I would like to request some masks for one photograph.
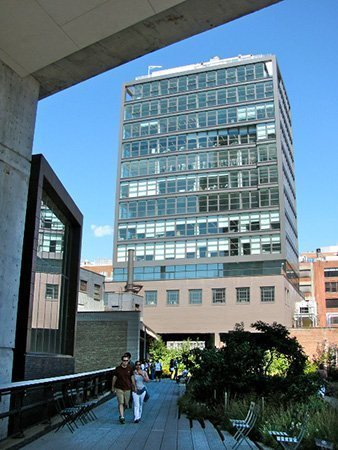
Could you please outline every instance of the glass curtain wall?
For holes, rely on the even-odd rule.
[[[34,291],[29,342],[29,351],[56,354],[66,354],[67,329],[68,289],[69,280],[68,273],[67,249],[70,237],[70,227],[67,220],[48,196],[44,193],[42,198],[40,211],[36,266],[34,277]]]

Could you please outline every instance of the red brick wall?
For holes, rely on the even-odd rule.
[[[325,282],[332,281],[337,281],[337,278],[328,278],[324,277],[324,268],[337,267],[338,265],[338,261],[336,260],[334,261],[316,261],[313,263],[314,271],[315,299],[316,298],[318,309],[318,324],[321,328],[326,326],[326,312],[338,312],[336,308],[326,309],[326,298],[337,298],[337,293],[325,293]]]
[[[303,347],[305,352],[311,359],[317,355],[318,349],[322,348],[323,344],[327,343],[327,345],[338,345],[338,329],[334,328],[327,328],[322,327],[318,328],[297,329],[295,328],[289,329],[291,337],[296,337],[298,341]]]

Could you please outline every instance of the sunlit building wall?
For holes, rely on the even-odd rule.
[[[144,320],[160,334],[209,332],[217,334],[232,328],[239,320],[248,325],[255,319],[278,320],[291,326],[294,303],[298,298],[298,250],[295,182],[290,106],[275,56],[249,55],[225,59],[214,58],[208,62],[155,72],[125,85],[122,109],[120,157],[117,187],[114,256],[114,285],[118,289],[127,278],[126,262],[129,248],[135,250],[134,280],[144,285],[145,305]]]

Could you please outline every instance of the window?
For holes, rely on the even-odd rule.
[[[212,303],[216,304],[219,303],[225,303],[226,297],[226,289],[224,288],[215,288],[217,289],[212,289]]]
[[[98,302],[101,298],[101,286],[97,284],[94,284],[94,300],[98,300]]]
[[[274,302],[275,300],[275,287],[271,286],[266,286],[268,287],[261,287],[261,302]]]
[[[179,303],[179,290],[167,290],[167,304],[170,305],[178,305]]]
[[[325,292],[338,292],[338,282],[325,282]]]
[[[338,277],[338,268],[335,268],[331,267],[333,268],[328,268],[324,269],[324,276],[327,277]]]
[[[54,253],[56,252],[57,241],[55,240],[50,240],[49,251],[49,252]]]
[[[46,284],[45,299],[48,300],[56,300],[58,299],[59,289],[59,285],[57,284]]]
[[[80,280],[80,292],[87,292],[87,281],[83,280]]]
[[[249,303],[250,301],[250,288],[248,287],[244,287],[240,288],[236,288],[236,302],[239,303]]]
[[[202,290],[200,289],[191,289],[193,290],[189,290],[189,303],[192,304],[202,304]]]
[[[332,325],[338,325],[338,316],[332,316],[329,318],[327,318],[327,323],[329,326]]]
[[[156,306],[157,304],[157,291],[145,291],[145,305],[152,306]]]
[[[333,298],[329,299],[326,299],[326,307],[329,308],[338,308],[338,298]]]
[[[50,218],[46,218],[42,219],[42,227],[45,228],[51,229],[52,227],[52,219]]]

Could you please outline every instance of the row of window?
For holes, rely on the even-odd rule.
[[[123,139],[128,139],[152,135],[199,129],[208,127],[212,127],[231,124],[248,121],[269,119],[274,118],[274,106],[272,102],[253,105],[248,105],[231,108],[224,108],[220,109],[180,115],[159,119],[154,119],[144,122],[138,122],[130,124],[123,125]]]
[[[280,230],[279,212],[258,213],[225,216],[195,217],[186,219],[166,220],[121,224],[118,228],[118,239],[123,240],[153,238],[184,236],[196,236],[208,234],[241,233],[245,233],[249,231],[257,231]]]
[[[275,230],[280,230],[280,225],[279,212],[256,213],[225,216],[195,217],[186,219],[187,218],[172,220],[161,220],[133,223],[120,224],[118,227],[118,240],[142,239],[172,237],[193,236],[232,233],[245,233],[249,231],[256,231],[260,230],[264,231]]]
[[[135,257],[136,261],[147,261],[175,259],[224,257],[231,256],[248,255],[271,254],[280,253],[281,249],[280,239],[280,235],[267,235],[263,236],[249,236],[238,238],[220,238],[216,239],[169,241],[162,243],[142,243],[117,246],[117,262],[126,262],[128,259],[128,249],[135,249]]]
[[[278,187],[249,191],[212,194],[196,196],[184,196],[147,200],[140,200],[120,203],[119,212],[119,219],[126,219],[177,214],[183,214],[228,211],[232,210],[249,209],[261,207],[279,206],[279,200]]]
[[[120,186],[120,198],[129,198],[179,193],[186,192],[193,192],[209,190],[217,190],[234,189],[244,187],[252,187],[264,184],[273,183],[277,183],[278,179],[277,165],[272,166],[266,166],[255,169],[236,171],[206,174],[205,173],[193,175],[179,176],[127,182],[122,182]]]
[[[280,77],[279,81],[279,85],[278,87],[279,91],[279,95],[284,107],[284,108],[288,115],[288,117],[290,120],[289,116],[290,106],[285,88],[284,84],[282,79]],[[291,121],[289,123],[291,126]]]
[[[62,253],[64,248],[64,241],[65,225],[56,215],[50,208],[47,204],[45,200],[41,200],[40,219],[39,227],[38,248],[38,252],[53,253]]]
[[[58,253],[62,253],[64,248],[64,233],[60,234],[43,229],[40,229],[39,231],[38,252]]]
[[[248,126],[238,127],[202,132],[176,135],[168,137],[146,140],[137,141],[132,143],[124,143],[122,146],[122,158],[138,158],[141,156],[145,156],[177,151],[182,152],[208,148],[236,145],[254,144],[258,141],[276,138],[275,122],[269,122]]]
[[[296,199],[294,182],[291,182],[290,178],[290,174],[283,163],[282,167],[283,171],[284,183],[290,191],[293,197]]]
[[[260,301],[263,303],[273,303],[275,300],[275,286],[265,286],[260,288]],[[250,304],[250,287],[240,287],[236,289],[236,303],[241,304]],[[226,304],[226,288],[213,288],[211,294],[212,292],[211,300],[212,304]],[[203,293],[202,289],[190,289],[188,292],[190,305],[201,305],[203,302]],[[166,290],[166,305],[179,305],[180,301],[180,290]],[[157,306],[158,302],[158,292],[154,290],[152,291],[145,291],[145,306]]]
[[[293,172],[293,167],[290,162],[287,153],[289,150],[285,145],[283,139],[281,139],[281,144],[282,152],[284,157],[284,161],[283,162],[285,161],[286,165],[288,168],[288,174],[292,177],[293,181],[295,180],[294,171]]]
[[[184,95],[177,97],[163,98],[165,99],[148,101],[142,103],[126,104],[124,112],[124,120],[131,120],[145,117],[165,114],[169,114],[191,110],[213,107],[240,102],[260,100],[273,97],[273,85],[271,80],[269,82],[246,85],[224,89],[224,88],[205,92],[205,90],[196,94]]]
[[[175,94],[179,92],[183,92],[229,84],[251,81],[264,78],[271,76],[271,69],[269,74],[266,63],[256,63],[254,64],[242,65],[237,67],[221,68],[217,70],[212,70],[196,74],[184,75],[158,81],[147,82],[129,86],[126,87],[126,101],[130,101],[163,95]]]
[[[207,152],[184,154],[146,159],[135,160],[121,163],[121,178],[144,176],[170,172],[198,170],[203,169],[213,169],[223,167],[233,167],[277,160],[277,154],[276,143],[266,145],[260,145],[254,148],[242,148],[215,150],[211,150]]]
[[[293,143],[291,124],[289,123],[290,119],[286,119],[286,113],[283,108],[281,104],[279,104],[280,117],[281,129],[284,140],[286,141],[288,146]]]
[[[101,286],[98,284],[94,284],[93,289],[93,296],[94,300],[101,300]],[[80,280],[80,292],[85,293],[89,292],[88,291],[88,282],[85,280]]]
[[[329,268],[324,268],[324,277],[338,277],[338,268],[331,267]]]
[[[143,264],[139,267],[135,267],[133,272],[134,280],[138,281],[163,280],[184,279],[221,278],[226,277],[250,276],[273,275],[280,275],[283,270],[283,262],[279,260],[273,261],[263,261],[227,263],[191,264],[160,266],[148,266]],[[127,278],[127,267],[120,268],[114,267],[113,276],[114,281],[125,281]]]
[[[65,227],[65,226],[61,221],[47,205],[42,201],[41,203],[40,218],[40,224],[39,228],[42,229],[47,229],[55,231],[57,230],[60,231],[64,231]]]
[[[295,199],[291,199],[290,196],[286,190],[285,185],[283,190],[284,194],[285,204],[285,209],[286,213],[289,213],[289,217],[297,218],[297,214],[295,204]],[[296,223],[296,220],[294,220],[294,223]]]

